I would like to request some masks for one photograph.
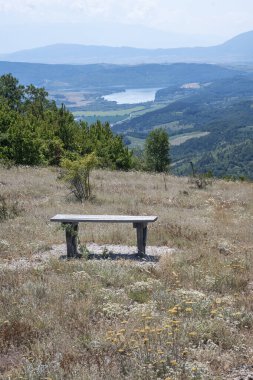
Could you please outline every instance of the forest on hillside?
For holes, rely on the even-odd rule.
[[[54,101],[48,99],[48,94],[44,88],[38,88],[33,85],[23,86],[11,74],[7,74],[0,77],[0,159],[20,165],[58,165],[63,158],[74,160],[84,155],[94,152],[98,160],[99,166],[104,168],[128,170],[132,167],[132,152],[125,146],[121,137],[112,133],[109,123],[102,124],[99,121],[89,126],[86,122],[76,122],[71,112],[67,110],[65,106],[57,107]]]
[[[194,162],[196,169],[200,174],[209,172],[216,176],[243,176],[253,179],[253,82],[252,74],[247,76],[237,76],[233,78],[219,80],[207,85],[203,85],[195,89],[186,89],[181,87],[173,86],[158,91],[156,95],[156,101],[167,101],[168,105],[162,108],[119,123],[114,126],[114,132],[123,134],[126,142],[128,143],[137,138],[140,142],[145,139],[148,133],[155,128],[162,127],[167,131],[172,141],[174,137],[185,137],[185,142],[171,147],[171,152],[173,164],[173,170],[175,174],[183,175],[191,173],[190,162]]]

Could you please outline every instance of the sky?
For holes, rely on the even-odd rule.
[[[101,0],[0,0],[0,53],[5,53],[58,43],[74,43],[90,45],[129,46],[149,48],[162,48],[196,46],[208,46],[221,43],[239,34],[253,29],[253,0]]]

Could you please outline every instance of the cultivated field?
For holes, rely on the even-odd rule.
[[[66,186],[57,179],[57,169],[37,168],[0,168],[0,379],[81,379],[96,380],[126,379],[130,380],[173,379],[247,379],[253,370],[253,184],[215,180],[204,189],[199,189],[186,178],[130,172],[95,171],[92,175],[93,200],[82,204],[77,203],[68,193]],[[137,214],[158,215],[158,221],[149,227],[148,245],[168,247],[157,257],[158,261],[122,259],[111,260],[106,244],[121,245],[135,246],[135,231],[130,224],[81,224],[80,229],[80,242],[84,259],[69,261],[60,258],[57,250],[64,242],[64,230],[48,220],[56,213],[119,214]],[[105,246],[100,259],[87,259],[90,241]]]
[[[73,112],[73,115],[77,117],[88,116],[86,117],[94,116],[98,117],[113,116],[123,116],[140,111],[141,111],[146,108],[143,106],[137,106],[135,107],[128,108],[124,109],[114,110],[101,111],[97,110],[91,111],[77,111]]]

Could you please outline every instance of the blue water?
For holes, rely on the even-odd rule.
[[[134,104],[147,102],[154,101],[156,92],[160,89],[156,88],[143,88],[141,89],[128,89],[123,92],[119,92],[113,93],[109,95],[103,96],[104,99],[108,101],[114,101],[118,104]]]

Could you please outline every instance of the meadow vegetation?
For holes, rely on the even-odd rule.
[[[88,379],[92,380],[103,379],[164,379],[236,379],[241,370],[248,371],[253,362],[253,245],[252,222],[253,214],[252,183],[216,180],[201,190],[185,177],[177,177],[161,174],[96,170],[90,173],[93,197],[81,204],[71,195],[63,182],[58,180],[58,168],[16,167],[9,168],[0,167],[0,173],[0,352],[0,378],[5,379]],[[149,227],[148,244],[154,246],[168,246],[168,252],[159,256],[159,261],[110,260],[105,253],[102,260],[83,259],[70,261],[62,260],[55,253],[55,247],[64,243],[64,231],[49,220],[55,213],[116,214],[137,214],[158,215],[158,221]],[[114,244],[134,246],[136,242],[135,232],[131,225],[113,224],[81,224],[79,234],[82,247],[93,241],[104,246]]]

